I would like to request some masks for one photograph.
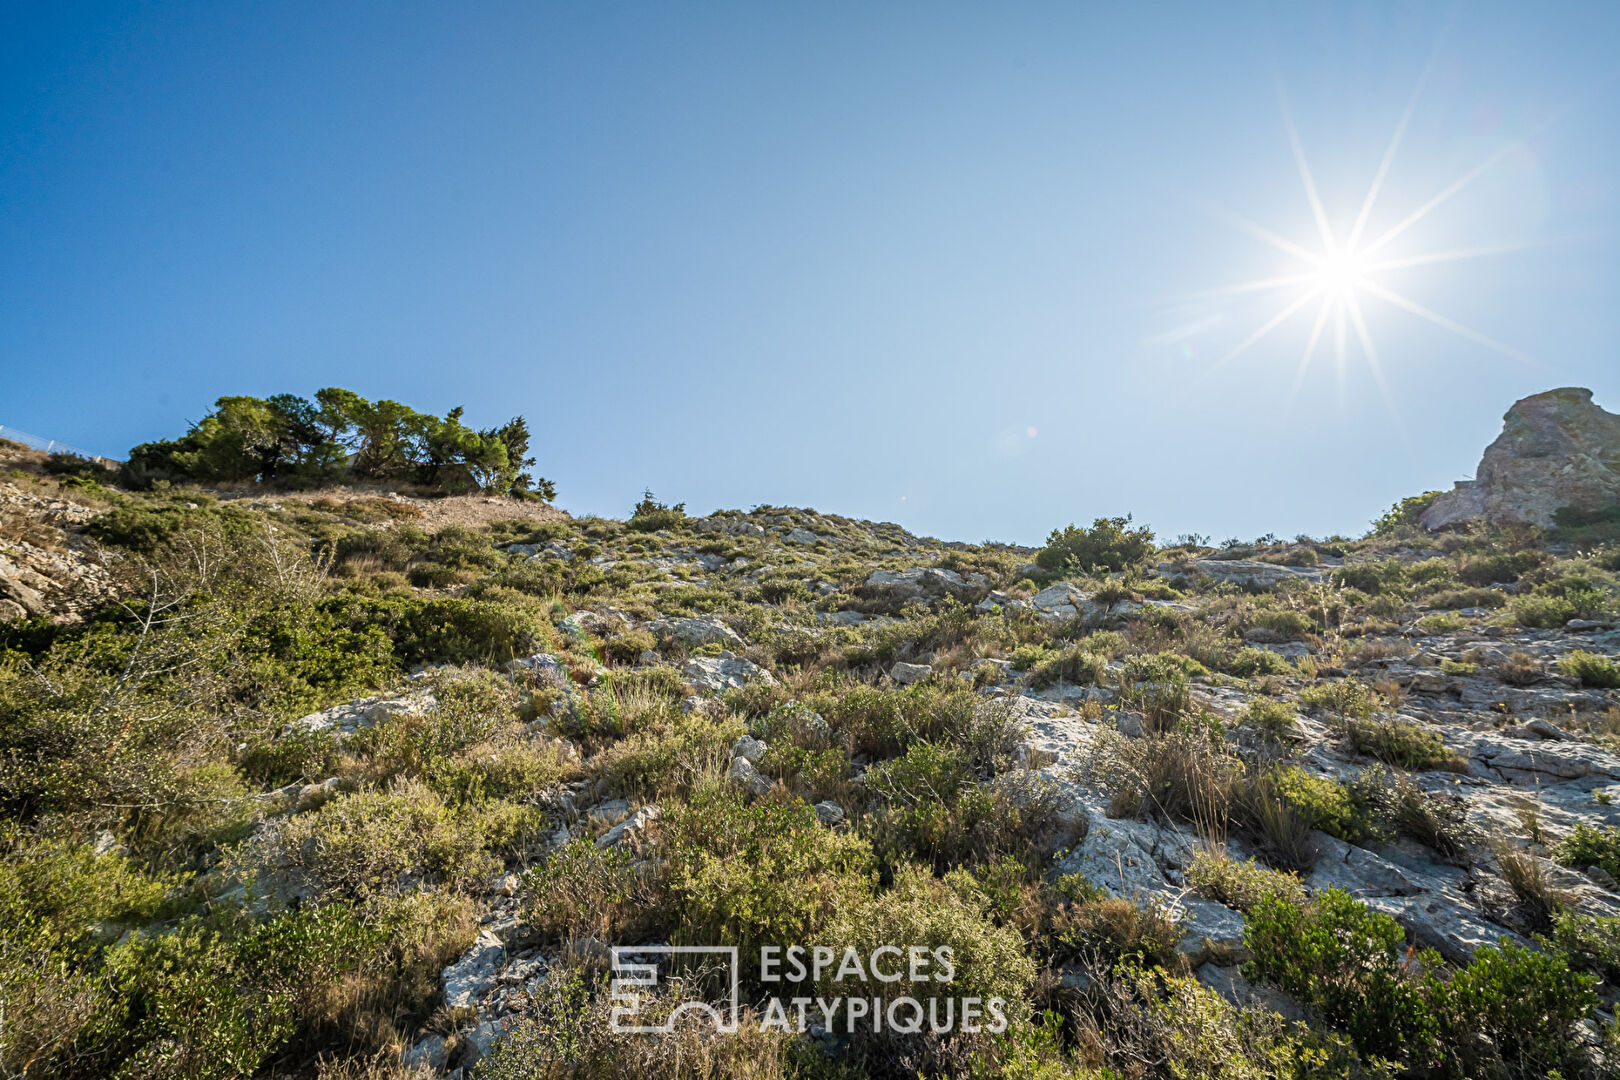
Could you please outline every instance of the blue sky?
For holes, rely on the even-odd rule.
[[[305,392],[332,384],[493,425],[522,412],[565,509],[623,516],[644,486],[697,512],[769,502],[884,520],[944,538],[1039,542],[1052,526],[1130,511],[1163,534],[1357,533],[1394,499],[1468,476],[1513,399],[1559,385],[1585,385],[1620,412],[1620,4],[760,4],[52,3],[0,8],[0,422],[116,456],[138,441],[178,434],[222,393]],[[1483,256],[1366,272],[1363,280],[1472,331],[1469,337],[1358,289],[1382,387],[1347,316],[1342,366],[1330,314],[1308,371],[1297,375],[1319,299],[1233,357],[1232,350],[1321,279],[1236,218],[1318,253],[1323,247],[1288,136],[1285,107],[1341,248],[1407,105],[1410,118],[1362,234],[1376,239],[1470,172],[1474,177],[1376,252],[1381,262],[1483,247]],[[1234,283],[1305,274],[1277,289],[1209,296]]]

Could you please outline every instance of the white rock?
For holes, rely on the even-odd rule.
[[[700,691],[714,693],[727,689],[739,688],[753,681],[761,681],[774,686],[775,680],[769,673],[745,658],[736,656],[728,651],[724,651],[715,657],[693,657],[687,660],[682,669],[683,676],[689,684]]]
[[[907,685],[924,681],[932,675],[933,671],[931,665],[897,662],[889,669],[889,676],[896,684]]]
[[[832,827],[842,823],[846,817],[846,813],[843,808],[834,802],[828,800],[815,804],[814,808],[818,819],[822,824]]]
[[[738,757],[733,759],[728,775],[730,779],[743,785],[755,796],[763,795],[771,789],[772,781],[761,773],[746,758]]]
[[[693,648],[708,644],[719,644],[725,646],[741,646],[744,640],[725,623],[715,617],[683,617],[670,619],[661,619],[648,624],[648,629],[660,637],[674,640],[689,648]]]
[[[661,809],[656,805],[649,804],[640,808],[632,815],[609,830],[597,839],[596,844],[600,849],[616,846],[632,838],[661,816]]]
[[[766,743],[749,735],[745,734],[738,739],[732,749],[733,756],[743,758],[752,763],[757,763],[765,754],[768,748]]]
[[[456,962],[443,970],[442,975],[446,1005],[451,1009],[469,1007],[485,992],[495,984],[497,973],[505,957],[505,948],[499,937],[492,930],[481,931],[475,942]]]

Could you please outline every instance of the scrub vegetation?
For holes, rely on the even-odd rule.
[[[1562,693],[1551,746],[1609,755],[1617,737],[1612,648],[1562,631],[1569,619],[1614,619],[1617,556],[1522,530],[1420,536],[1410,500],[1359,539],[1166,544],[1126,516],[1055,530],[1046,549],[942,543],[888,525],[769,505],[699,518],[646,492],[623,520],[529,518],[519,497],[482,525],[421,529],[413,500],[355,490],[351,482],[408,479],[426,489],[535,493],[522,420],[490,431],[325,389],[314,400],[226,398],[185,437],[136,448],[120,476],[8,449],[5,542],[15,544],[64,501],[84,510],[59,540],[106,574],[97,602],[0,624],[0,1072],[12,1077],[466,1077],[1057,1078],[1577,1077],[1614,1075],[1620,931],[1590,903],[1620,876],[1616,830],[1523,811],[1513,835],[1483,835],[1473,797],[1512,788],[1506,752],[1480,766],[1480,739],[1518,740],[1537,686]],[[872,954],[880,945],[949,947],[955,976],[926,994],[1002,1000],[1005,1029],[916,1034],[761,1026],[771,990],[749,959],[762,945]],[[608,949],[655,943],[743,948],[741,1032],[721,1035],[688,1018],[665,1038],[614,1033]],[[1421,866],[1467,887],[1485,938],[1464,949],[1432,935],[1397,888],[1356,898],[1333,875],[1377,857],[1382,868]],[[695,966],[646,995],[642,1023],[721,992],[721,973]],[[1413,696],[1492,694],[1477,730],[1423,718]],[[329,487],[320,502],[221,501],[219,485]],[[1515,644],[1543,650],[1527,689],[1497,675]],[[1225,937],[1198,921],[1196,904],[1231,918]],[[903,989],[873,982],[860,993],[888,1002]]]

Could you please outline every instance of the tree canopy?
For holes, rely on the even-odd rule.
[[[530,433],[526,420],[518,415],[499,427],[476,429],[463,424],[463,409],[458,406],[441,417],[386,399],[371,401],[343,388],[320,389],[311,400],[287,393],[269,397],[227,396],[217,399],[212,410],[179,438],[143,443],[131,449],[124,478],[134,486],[147,487],[158,482],[255,482],[287,488],[353,482],[411,482],[448,493],[481,492],[554,499],[555,485],[526,471],[536,462],[529,454]]]

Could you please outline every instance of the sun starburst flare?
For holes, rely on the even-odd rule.
[[[1211,365],[1214,372],[1308,309],[1313,323],[1292,384],[1297,391],[1325,337],[1330,335],[1340,372],[1345,368],[1349,338],[1353,336],[1381,393],[1390,400],[1380,356],[1369,330],[1362,303],[1369,299],[1380,301],[1479,345],[1524,362],[1530,358],[1524,353],[1430,309],[1397,291],[1384,276],[1394,271],[1521,250],[1528,245],[1497,245],[1388,257],[1384,249],[1510,154],[1519,144],[1512,141],[1452,181],[1388,229],[1369,238],[1367,232],[1373,210],[1409,124],[1425,80],[1420,79],[1397,124],[1353,222],[1347,229],[1335,231],[1317,188],[1295,124],[1284,100],[1283,117],[1293,157],[1318,232],[1315,240],[1299,243],[1236,214],[1228,214],[1236,225],[1294,262],[1287,272],[1203,292],[1205,298],[1288,291],[1292,297]]]

